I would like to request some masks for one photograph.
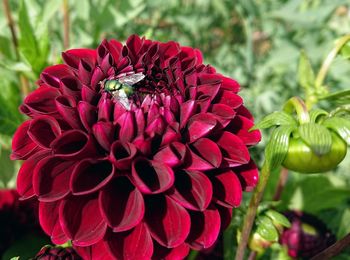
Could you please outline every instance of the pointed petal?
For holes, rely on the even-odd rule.
[[[74,246],[74,248],[81,257],[86,260],[116,260],[109,252],[107,248],[107,242],[106,242],[102,240],[101,241],[95,244],[86,247]]]
[[[110,253],[118,259],[125,260],[136,260],[151,259],[153,252],[153,244],[152,239],[148,230],[145,224],[141,223],[133,229],[129,231],[114,233],[110,233],[107,238],[107,243]]]
[[[97,196],[86,196],[84,197],[80,196],[78,197],[74,196],[62,202],[59,208],[60,222],[63,229],[65,233],[72,241],[73,245],[80,246],[89,246],[94,244],[100,241],[104,236],[106,231],[107,225],[103,219],[100,210]]]
[[[79,129],[83,128],[82,124],[81,123],[78,111],[76,106],[76,102],[73,97],[69,96],[58,96],[55,101],[57,110],[59,113],[63,118],[72,128]]]
[[[115,135],[115,128],[111,122],[108,122],[100,121],[93,126],[93,133],[97,141],[106,151],[110,151],[112,142],[113,142]]]
[[[252,191],[257,184],[258,182],[259,177],[259,173],[258,169],[253,160],[252,159],[249,163],[235,168],[233,169],[234,171],[237,175],[240,180],[242,186],[245,191]]]
[[[161,245],[169,248],[172,247],[176,247],[180,245],[184,242],[188,235],[190,230],[191,223],[189,214],[186,209],[185,209],[173,200],[166,196],[160,197],[154,197],[146,199],[146,207],[145,220],[149,230],[153,238]]]
[[[167,248],[160,245],[156,242],[154,242],[154,249],[153,258],[155,259],[174,260],[181,260],[185,259],[188,254],[190,249],[188,245],[184,243],[174,248]]]
[[[81,122],[84,127],[87,131],[91,131],[92,127],[97,121],[97,108],[89,103],[84,101],[80,101],[77,108]]]
[[[258,130],[250,131],[248,130],[254,126],[254,122],[245,117],[239,115],[234,118],[234,119],[231,123],[228,128],[231,132],[238,136],[246,145],[254,145],[261,141],[261,132]]]
[[[129,230],[139,224],[142,219],[144,215],[144,203],[142,194],[134,186],[126,177],[118,177],[111,182],[105,189],[100,192],[99,199],[102,215],[109,226],[113,228],[113,232],[120,232],[124,231]]]
[[[211,140],[207,138],[203,138],[199,139],[195,142],[192,145],[198,155],[199,155],[204,159],[218,169],[221,164],[222,160],[222,154],[220,149],[216,143]]]
[[[235,109],[242,105],[243,101],[241,97],[231,91],[221,89],[215,99],[215,103],[219,103],[224,104],[234,109]]]
[[[213,192],[213,197],[215,198],[217,203],[223,206],[228,207],[238,207],[242,199],[242,188],[239,180],[235,173],[230,170],[221,173],[216,175],[212,177],[213,188],[214,194]]]
[[[135,120],[134,113],[130,111],[128,111],[121,115],[116,122],[119,127],[119,139],[123,142],[130,142],[134,137],[136,128],[135,127],[136,123]]]
[[[44,148],[49,148],[51,143],[55,138],[61,134],[61,130],[59,125],[55,118],[54,118],[50,116],[40,116],[32,120],[28,130],[28,134],[33,141],[40,146]]]
[[[105,95],[102,95],[97,107],[98,107],[98,121],[107,121],[107,122],[112,120],[112,114],[114,109],[112,100]],[[108,93],[103,93],[106,94]]]
[[[195,110],[195,101],[193,100],[188,100],[180,105],[180,129],[184,128],[186,125],[190,117],[194,114]]]
[[[61,79],[67,76],[71,76],[74,74],[73,73],[69,67],[67,65],[63,64],[57,64],[59,65],[55,65],[47,67],[46,67],[42,73],[41,72],[40,78],[42,81],[55,88],[59,88],[60,83]]]
[[[51,144],[52,149],[55,155],[59,156],[63,158],[72,160],[73,159],[79,159],[84,158],[88,155],[96,155],[96,148],[93,142],[91,137],[84,132],[79,130],[70,130],[65,132],[61,135],[56,138]]]
[[[51,240],[55,243],[60,244],[62,244],[69,240],[68,239],[68,238],[63,231],[60,224],[59,219],[59,207],[61,203],[62,202],[56,201],[58,202],[40,202],[39,205],[39,218],[40,224],[45,233],[51,236]]]
[[[47,202],[51,202],[59,200],[63,198],[69,194],[70,190],[69,185],[69,181],[72,174],[73,169],[76,164],[76,161],[66,161],[57,157],[53,156],[47,156],[37,164],[34,170],[33,177],[33,188],[35,193],[40,201]]]
[[[50,152],[48,151],[43,151],[35,154],[24,162],[21,167],[18,173],[17,180],[17,189],[18,193],[22,196],[21,199],[27,199],[32,197],[35,195],[32,182],[33,182],[33,173],[36,166],[38,162],[50,154]]]
[[[75,69],[78,69],[79,65],[79,64],[82,60],[86,62],[91,66],[95,65],[96,59],[96,50],[94,49],[71,49],[73,50],[68,50],[62,53],[62,57],[65,63],[69,66]]]
[[[200,113],[202,114],[197,114],[191,117],[188,122],[188,136],[189,142],[193,142],[204,136],[208,135],[215,127],[217,125],[217,121],[213,115],[208,113]]]
[[[110,159],[117,169],[124,170],[130,169],[131,163],[137,152],[137,148],[131,143],[123,143],[119,141],[115,141],[112,145],[111,149],[110,158]]]
[[[173,185],[174,181],[174,174],[172,169],[167,165],[161,162],[155,161],[151,161],[145,158],[139,157],[133,161],[132,166],[132,179],[135,185],[142,193],[149,194],[155,194],[163,192],[168,189]]]
[[[76,165],[73,172],[70,180],[70,184],[71,190],[74,195],[84,195],[92,193],[100,189],[108,183],[112,178],[115,172],[113,164],[109,160],[105,159],[101,160],[89,159],[85,159]]]
[[[28,131],[32,120],[28,120],[21,124],[17,129],[14,135],[12,142],[12,150],[11,159],[14,160],[24,160],[29,158],[34,152],[38,150],[38,145],[34,142],[33,141],[28,134]]]
[[[184,166],[185,169],[190,170],[206,171],[207,170],[214,169],[215,167],[210,163],[205,160],[201,157],[199,156],[193,151],[189,148],[188,147],[186,154]]]
[[[188,237],[186,241],[191,247],[196,250],[200,250],[211,247],[214,244],[218,237],[220,229],[220,215],[218,211],[215,207],[207,208],[204,212],[190,212],[191,220],[191,230]]]
[[[202,211],[206,209],[211,201],[213,193],[212,185],[210,179],[204,174],[200,172],[196,171],[177,171],[175,174],[175,185],[174,194],[168,195],[181,205],[186,208],[193,210],[197,210]]]
[[[225,131],[220,135],[221,136],[216,137],[214,141],[218,144],[222,151],[225,157],[229,159],[229,161],[236,165],[239,165],[248,163],[250,159],[250,155],[247,148],[241,139],[235,135],[229,132]]]

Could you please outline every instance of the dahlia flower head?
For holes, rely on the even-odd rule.
[[[39,220],[44,231],[50,235],[53,243],[61,244],[69,240],[84,259],[181,259],[187,255],[190,248],[200,250],[212,246],[220,233],[230,222],[233,208],[240,205],[243,190],[251,190],[257,183],[258,171],[248,152],[248,147],[260,141],[260,131],[248,131],[253,125],[253,117],[243,104],[242,98],[238,95],[239,85],[236,81],[220,74],[210,65],[204,65],[201,52],[196,49],[181,46],[174,41],[163,43],[146,39],[133,35],[128,38],[125,45],[113,39],[109,41],[105,40],[96,49],[71,49],[62,54],[64,64],[46,67],[37,82],[38,88],[28,95],[19,110],[30,118],[16,130],[12,145],[12,159],[25,160],[18,174],[17,187],[22,199],[36,197],[39,201]],[[127,104],[105,88],[105,82],[141,72],[144,78],[132,86],[134,93],[127,97]]]

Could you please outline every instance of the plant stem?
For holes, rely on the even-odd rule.
[[[340,253],[346,248],[350,246],[350,233],[338,241],[334,244],[327,248],[323,251],[318,254],[311,259],[312,260],[321,260],[332,259],[332,258]]]
[[[70,33],[70,20],[69,9],[69,5],[68,0],[63,0],[63,27],[64,33],[63,31],[64,43],[64,49],[68,49],[70,45],[70,37],[69,39]]]
[[[236,254],[235,259],[238,260],[243,260],[246,246],[247,246],[250,235],[255,218],[258,207],[263,195],[268,179],[270,174],[270,170],[268,165],[266,161],[265,161],[263,166],[261,172],[260,178],[256,188],[251,198],[248,210],[244,220],[241,237]]]
[[[278,183],[276,189],[275,193],[273,197],[273,201],[277,201],[281,199],[280,198],[282,194],[284,188],[288,178],[288,169],[287,169],[283,167],[282,166],[281,170]]]
[[[338,53],[347,42],[350,41],[350,34],[344,36],[337,41],[336,45],[327,56],[322,65],[318,73],[315,81],[315,85],[316,89],[320,90],[324,87],[322,86],[327,73],[329,69],[331,64]]]
[[[15,51],[16,60],[19,61],[20,59],[18,48],[18,41],[16,33],[14,21],[12,17],[10,6],[8,0],[3,0],[4,11],[5,11],[7,22],[8,25],[11,33],[12,43],[13,46]],[[20,74],[19,73],[19,77],[21,84],[21,92],[23,99],[30,91],[29,84],[27,79],[24,75]]]
[[[14,47],[16,57],[17,61],[19,59],[18,46],[18,42],[15,29],[15,25],[12,17],[10,8],[8,0],[3,0],[3,4],[6,17],[7,21],[11,34],[13,47]]]

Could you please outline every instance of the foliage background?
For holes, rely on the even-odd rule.
[[[122,41],[134,33],[161,41],[175,40],[182,44],[198,48],[203,52],[205,61],[211,64],[224,74],[238,80],[242,87],[242,93],[246,104],[257,120],[271,112],[280,109],[282,104],[291,96],[302,94],[296,78],[298,60],[301,49],[305,49],[310,58],[315,69],[319,68],[321,62],[333,45],[335,39],[350,32],[350,4],[348,0],[170,0],[78,0],[27,0],[17,1],[13,0],[9,2],[18,42],[15,50],[3,5],[1,6],[0,29],[0,130],[1,155],[0,187],[14,187],[19,164],[9,160],[11,138],[16,128],[24,118],[18,112],[17,108],[24,96],[35,87],[35,82],[43,68],[48,65],[61,62],[60,53],[67,48],[96,47],[103,38],[115,38]],[[349,155],[336,172],[320,175],[301,176],[294,173],[290,174],[287,186],[283,194],[280,209],[293,208],[301,209],[318,215],[328,224],[339,239],[350,231],[350,174],[350,160]],[[350,87],[350,64],[345,56],[336,59],[330,71],[326,82],[331,90],[340,90]],[[272,176],[265,197],[268,200],[272,198],[278,174]],[[261,144],[252,151],[257,161],[261,160],[266,138],[264,138]],[[345,254],[342,259],[350,259]]]

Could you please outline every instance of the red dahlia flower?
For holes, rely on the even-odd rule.
[[[316,255],[325,249],[330,246],[336,241],[335,237],[332,233],[321,220],[314,216],[306,213],[296,211],[292,211],[285,214],[292,224],[292,227],[284,231],[281,237],[281,244],[287,246],[289,256],[294,257],[300,257],[308,259]]]
[[[40,202],[39,210],[41,227],[51,236],[53,242],[59,244],[70,239],[77,250],[84,258],[103,259],[119,258],[117,259],[181,258],[187,255],[190,247],[197,250],[210,247],[218,237],[219,233],[230,221],[232,208],[239,206],[242,196],[242,190],[251,190],[256,184],[258,177],[257,169],[250,157],[248,147],[260,141],[260,131],[248,132],[253,125],[253,117],[243,105],[242,98],[237,94],[239,87],[237,82],[218,73],[210,65],[204,65],[200,51],[187,47],[182,47],[176,42],[162,43],[131,36],[124,45],[115,40],[103,41],[97,49],[73,49],[63,53],[64,64],[48,67],[42,72],[38,83],[39,87],[25,98],[19,110],[31,118],[20,126],[14,136],[12,158],[25,160],[17,179],[18,190],[23,198],[37,197]],[[138,81],[130,82],[124,78],[131,78],[139,76]]]
[[[73,248],[66,248],[58,247],[44,246],[39,252],[33,260],[81,260],[82,258],[77,254]]]

